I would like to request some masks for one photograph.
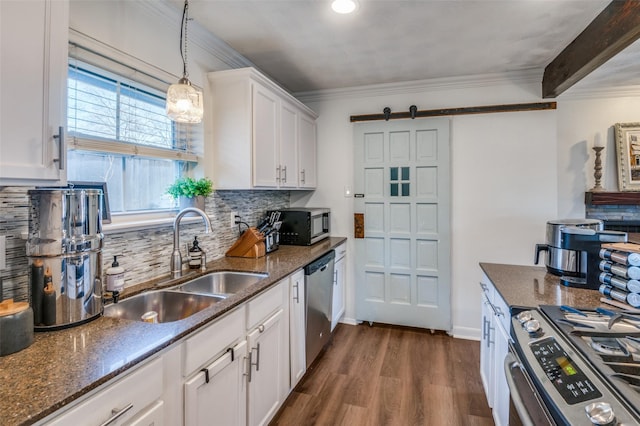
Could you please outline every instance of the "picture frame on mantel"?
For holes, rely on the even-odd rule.
[[[633,123],[616,123],[614,127],[618,170],[618,181],[619,191],[640,191],[640,121]]]

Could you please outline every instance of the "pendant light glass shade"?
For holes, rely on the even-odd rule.
[[[167,115],[171,120],[182,123],[200,123],[203,116],[203,96],[202,92],[193,87],[187,78],[181,78],[178,83],[170,85],[167,92],[166,101],[166,111]]]
[[[187,65],[187,27],[189,19],[188,14],[188,0],[185,0],[181,25],[180,42],[180,52],[183,63],[183,76],[177,83],[169,86],[166,98],[166,112],[168,117],[175,122],[184,123],[200,123],[203,116],[203,95],[201,91],[192,86],[188,78]]]

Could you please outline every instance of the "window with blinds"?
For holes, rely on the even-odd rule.
[[[110,208],[116,214],[162,211],[176,208],[176,202],[166,194],[166,189],[180,176],[189,174],[190,169],[196,165],[199,158],[189,143],[195,134],[193,125],[175,123],[168,119],[165,112],[165,93],[168,84],[159,79],[155,80],[147,74],[128,67],[120,61],[116,61],[74,45],[70,51],[78,54],[70,57],[68,72],[68,165],[67,176],[69,181],[107,182]],[[142,75],[144,83],[119,74],[113,71],[126,70],[125,74]],[[92,64],[77,57],[95,59]]]

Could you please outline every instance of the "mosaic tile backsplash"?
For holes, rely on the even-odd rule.
[[[242,221],[254,227],[263,217],[266,211],[290,206],[290,195],[289,191],[215,191],[205,202],[205,209],[211,221],[212,227],[210,234],[205,234],[203,222],[199,221],[195,223],[181,223],[180,242],[184,257],[185,243],[191,243],[196,235],[209,261],[223,256],[227,249],[234,243],[238,236],[238,227],[230,227],[230,214],[235,211],[240,215]],[[103,272],[110,266],[114,255],[118,255],[119,265],[125,268],[125,287],[169,274],[170,270],[169,266],[173,243],[173,230],[170,224],[165,226],[149,229],[106,233],[104,237],[102,254]],[[28,282],[29,268],[25,250],[26,242],[23,237],[29,230],[29,205],[28,187],[0,187],[0,235],[6,236],[7,253],[6,254],[7,268],[0,271],[3,291],[0,300],[12,297],[16,300],[27,301],[29,297],[28,290]]]

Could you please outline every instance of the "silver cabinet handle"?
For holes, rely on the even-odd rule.
[[[337,280],[337,275],[338,271],[336,269],[334,272],[334,285],[338,286],[337,285],[338,281]]]
[[[248,381],[251,382],[252,376],[252,366],[256,366],[256,372],[259,371],[260,355],[260,343],[258,343],[256,347],[251,349],[256,350],[256,361],[257,362],[253,363],[253,350],[249,352],[249,368]]]
[[[301,183],[304,184],[305,182],[305,169],[302,169],[301,172]]]
[[[295,291],[295,295],[293,298],[293,299],[296,303],[300,303],[299,296],[299,283],[297,280],[296,283],[294,285]]]
[[[127,412],[133,408],[133,404],[129,403],[128,405],[121,409],[120,410],[116,409],[112,409],[111,414],[112,412],[112,416],[99,426],[107,426],[113,423]]]
[[[499,316],[504,316],[504,314],[499,306],[494,306],[494,311],[496,316],[501,317]]]
[[[248,379],[248,382],[251,382],[252,376],[252,364],[253,366],[252,359],[252,351],[250,351],[249,354],[248,358],[244,358],[248,360],[248,372],[246,375]]]
[[[281,168],[282,167],[278,166],[276,168],[276,181],[279,182],[281,181]]]
[[[53,138],[58,140],[58,158],[53,160],[53,162],[57,162],[59,170],[65,169],[65,147],[64,140],[65,142],[64,133],[64,127],[59,126],[57,135],[53,135]]]
[[[481,282],[480,285],[483,291],[486,292],[488,291],[488,287],[487,284]]]
[[[282,170],[284,177],[282,178],[282,182],[285,183],[287,182],[287,168],[285,165],[283,168],[282,166]]]

